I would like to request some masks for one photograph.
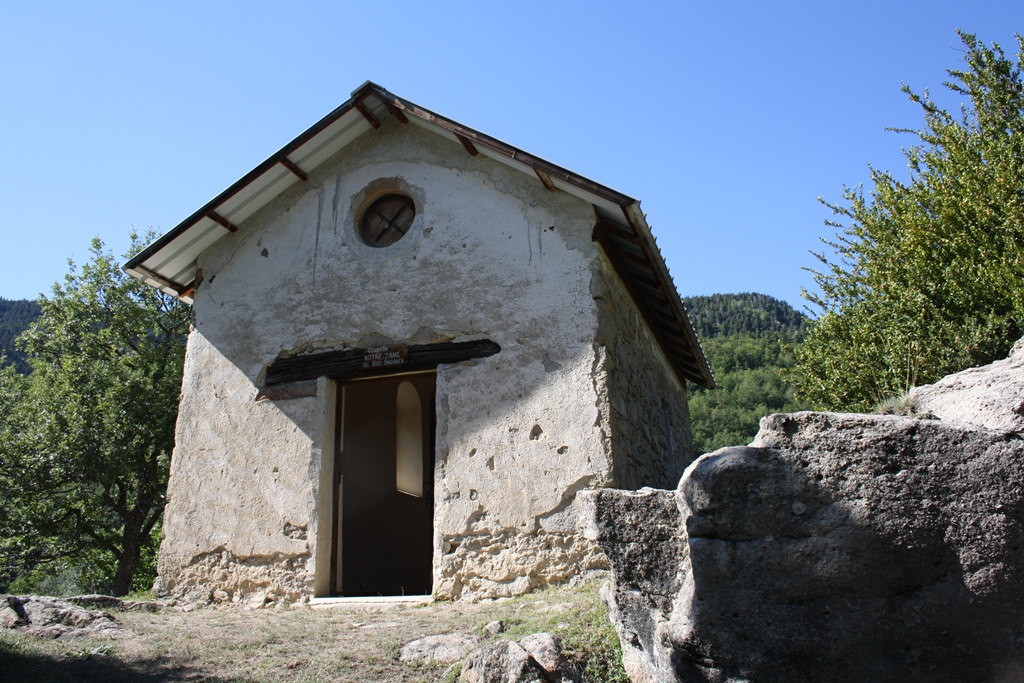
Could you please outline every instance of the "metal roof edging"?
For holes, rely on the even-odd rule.
[[[125,263],[123,269],[128,271],[151,257],[170,243],[182,233],[216,210],[220,206],[286,157],[354,108],[357,101],[357,95],[352,97],[298,136],[191,215]]]
[[[593,195],[624,207],[634,204],[637,200],[609,187],[588,179],[565,168],[552,163],[500,140],[457,122],[395,95],[377,84],[368,82],[366,87],[390,109],[389,105],[398,107],[406,113],[438,126],[459,137],[463,137],[469,140],[475,145],[480,145],[505,156],[533,169],[538,169],[550,176],[572,185]]]
[[[176,283],[142,265],[203,219],[217,214],[217,209],[279,163],[295,174],[294,164],[287,157],[354,109],[366,115],[358,106],[371,95],[379,100],[391,115],[401,118],[410,115],[450,133],[465,144],[466,140],[520,164],[543,181],[545,175],[577,188],[583,192],[621,207],[624,223],[636,231],[659,280],[664,283],[677,324],[701,369],[709,388],[716,386],[713,375],[670,274],[637,200],[495,138],[399,97],[372,81],[367,81],[351,93],[351,97],[288,143],[180,223],[126,262],[122,267],[124,271],[140,279],[153,281],[166,288],[170,284],[180,298],[193,283]],[[154,273],[168,282],[154,281]]]
[[[688,344],[691,348],[694,356],[707,380],[706,388],[713,389],[717,387],[713,373],[690,321],[684,305],[654,237],[643,213],[640,209],[639,201],[623,208],[623,212],[628,222],[639,234],[653,258],[649,259],[655,267],[660,280],[672,285],[666,288],[671,299],[671,304],[677,315],[678,322]]]

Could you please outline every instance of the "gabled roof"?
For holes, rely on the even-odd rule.
[[[198,256],[217,241],[238,230],[240,224],[295,183],[306,182],[309,173],[360,136],[379,127],[386,118],[395,117],[400,123],[417,125],[461,145],[473,156],[482,155],[538,179],[549,190],[566,192],[592,204],[599,218],[594,234],[630,292],[679,377],[710,388],[715,386],[713,376],[642,211],[639,201],[392,94],[377,84],[367,82],[354,91],[349,99],[126,263],[125,272],[190,304],[195,284]]]

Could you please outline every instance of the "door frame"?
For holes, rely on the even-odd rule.
[[[424,497],[429,497],[430,505],[434,507],[437,419],[437,369],[428,370],[417,370],[374,375],[369,377],[341,379],[334,379],[336,393],[333,418],[334,430],[331,485],[331,513],[329,517],[331,528],[330,559],[328,590],[331,597],[344,597],[342,576],[344,545],[342,535],[343,511],[343,490],[341,484],[344,435],[345,387],[352,385],[395,381],[402,377],[434,376],[434,393],[429,398],[426,412],[429,417],[428,438],[426,442],[429,448],[429,467],[424,467]],[[433,552],[430,566],[434,566]],[[433,529],[433,510],[431,516]],[[421,396],[422,401],[428,399]]]

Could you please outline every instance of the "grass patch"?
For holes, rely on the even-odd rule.
[[[594,583],[571,589],[553,589],[510,600],[478,603],[442,602],[426,605],[339,606],[326,609],[247,610],[242,608],[206,608],[187,613],[178,611],[114,613],[123,631],[119,637],[94,636],[65,640],[42,639],[0,629],[0,671],[12,680],[69,681],[95,683],[187,681],[269,683],[273,681],[347,683],[457,681],[462,667],[445,663],[421,663],[412,667],[397,659],[402,644],[428,635],[455,632],[478,633],[485,643],[504,638],[516,640],[535,632],[549,632],[561,638],[566,657],[584,673],[587,683],[627,683],[621,664],[618,641]],[[493,637],[482,630],[492,620],[502,620],[507,631]]]
[[[586,681],[605,683],[630,683],[621,663],[621,651],[617,635],[608,617],[607,610],[599,595],[598,584],[588,584],[574,589],[557,588],[517,598],[502,605],[496,618],[502,621],[506,628],[505,632],[488,639],[493,640],[505,638],[516,640],[533,633],[546,632],[561,637],[564,655],[583,675]]]

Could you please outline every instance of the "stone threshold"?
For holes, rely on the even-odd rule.
[[[309,607],[320,608],[356,606],[377,606],[393,604],[427,604],[433,602],[433,597],[429,595],[402,595],[398,596],[364,596],[342,597],[315,597],[310,600]]]

